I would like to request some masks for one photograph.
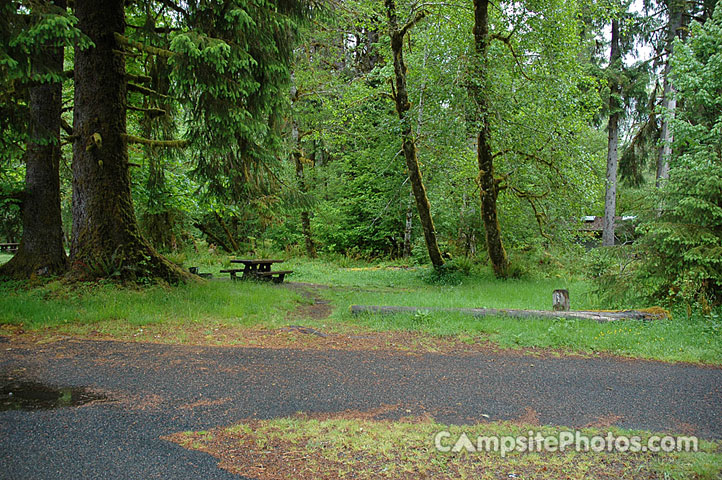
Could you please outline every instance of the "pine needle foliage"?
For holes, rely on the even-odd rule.
[[[177,54],[170,59],[178,92],[187,107],[188,139],[197,162],[194,173],[205,181],[209,192],[217,197],[236,201],[247,198],[252,191],[264,190],[264,185],[273,180],[278,158],[274,153],[279,150],[281,113],[286,104],[290,73],[289,65],[296,32],[296,23],[304,11],[302,2],[285,1],[280,3],[264,0],[237,0],[233,1],[192,1],[187,3],[185,23],[188,27],[172,36],[169,49]]]
[[[679,109],[674,125],[675,140],[674,147],[675,153],[669,180],[663,191],[659,216],[646,224],[644,245],[647,255],[641,272],[657,296],[668,296],[696,302],[705,310],[722,302],[722,5],[718,5],[712,18],[703,24],[692,24],[689,42],[675,45],[673,72],[683,107]]]

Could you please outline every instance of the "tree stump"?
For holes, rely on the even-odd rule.
[[[568,290],[564,289],[559,289],[553,291],[553,311],[570,311],[570,302]]]

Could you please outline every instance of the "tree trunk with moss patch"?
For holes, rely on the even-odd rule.
[[[158,254],[140,234],[132,202],[126,138],[126,107],[125,58],[119,52],[122,48],[113,34],[125,32],[124,0],[75,0],[75,11],[81,29],[93,42],[95,46],[86,50],[75,48],[75,87],[74,126],[76,137],[73,148],[73,222],[71,246],[71,266],[74,276],[84,278],[115,276],[125,279],[158,278],[174,283],[190,277],[179,268]]]
[[[489,0],[474,0],[475,22],[473,31],[475,43],[476,59],[477,66],[476,70],[478,86],[472,88],[473,95],[477,103],[481,122],[481,126],[477,137],[478,141],[477,157],[479,173],[478,182],[480,193],[482,216],[485,228],[487,250],[495,275],[500,278],[506,278],[509,274],[509,261],[503,243],[497,213],[497,202],[499,191],[499,184],[494,175],[494,159],[490,143],[489,101],[485,91],[485,72],[489,43],[488,20]]]
[[[30,89],[29,107],[30,111],[30,136],[25,157],[26,163],[25,189],[23,197],[23,236],[16,254],[11,260],[0,268],[0,275],[16,278],[26,278],[36,275],[55,275],[64,273],[67,268],[67,258],[64,250],[60,202],[59,162],[61,154],[60,145],[60,133],[62,98],[62,84],[58,82],[36,85]],[[33,73],[62,72],[63,66],[63,47],[54,48],[44,45],[32,59]],[[66,0],[55,0],[54,4],[61,9],[66,7]]]
[[[401,121],[401,131],[404,156],[410,181],[412,188],[430,259],[434,268],[440,268],[444,263],[437,241],[435,229],[430,211],[430,203],[423,182],[418,162],[417,151],[410,122],[407,113],[410,108],[406,83],[406,67],[403,57],[403,36],[414,23],[411,23],[399,29],[395,3],[391,0],[386,0],[386,5],[389,22],[394,65],[396,90],[395,95],[396,110]],[[417,19],[423,18],[421,14]]]

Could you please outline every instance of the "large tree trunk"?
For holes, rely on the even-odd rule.
[[[663,181],[669,178],[669,159],[671,155],[673,138],[670,124],[675,115],[676,105],[676,100],[674,96],[674,89],[671,77],[671,58],[673,51],[674,40],[678,35],[683,23],[683,16],[685,9],[685,0],[667,0],[669,14],[666,47],[667,58],[663,76],[663,94],[661,104],[662,115],[661,120],[660,148],[658,153],[656,179],[656,186],[660,187]]]
[[[606,177],[606,187],[604,220],[602,242],[602,246],[613,246],[615,242],[616,191],[617,187],[618,152],[619,124],[620,114],[619,96],[621,92],[621,88],[616,77],[621,69],[621,54],[619,42],[619,23],[615,18],[612,22],[611,47],[609,71],[610,77],[609,82],[610,92],[609,101],[608,146]]]
[[[411,184],[430,259],[434,268],[440,268],[444,264],[440,250],[437,242],[435,229],[430,211],[430,205],[418,164],[417,151],[410,122],[407,113],[410,108],[406,83],[406,68],[403,57],[403,38],[405,33],[414,23],[407,25],[399,29],[394,0],[385,0],[389,22],[392,52],[394,60],[395,82],[396,89],[395,96],[396,110],[401,121],[402,147]]]
[[[478,106],[481,123],[481,127],[478,136],[478,143],[477,156],[479,173],[478,180],[480,194],[482,217],[485,226],[487,250],[495,275],[500,278],[506,278],[509,274],[509,261],[503,245],[500,227],[497,214],[497,202],[499,191],[499,184],[495,177],[493,157],[490,141],[489,100],[485,91],[486,71],[485,73],[489,43],[488,20],[489,0],[474,0],[475,25],[473,30],[476,56],[476,64],[477,85],[471,88]]]
[[[75,48],[75,87],[74,126],[76,137],[73,150],[73,224],[71,246],[71,261],[74,275],[81,278],[111,276],[132,280],[142,277],[163,279],[170,282],[177,282],[189,276],[158,254],[140,234],[132,202],[126,138],[126,105],[125,60],[114,34],[125,32],[124,0],[75,0],[75,7],[80,29],[92,40],[95,46],[87,49]]]
[[[23,236],[16,254],[11,260],[0,268],[0,275],[18,278],[27,278],[33,275],[55,275],[63,273],[67,268],[67,259],[63,244],[63,238],[60,201],[59,161],[61,156],[60,143],[60,134],[62,99],[62,84],[58,82],[36,85],[30,89],[29,107],[30,111],[30,134],[25,157],[26,161],[25,189],[23,200]],[[63,72],[63,48],[46,45],[37,49],[38,53],[32,58],[32,68],[34,73],[54,72]],[[66,9],[66,0],[56,0],[52,2],[59,8]]]

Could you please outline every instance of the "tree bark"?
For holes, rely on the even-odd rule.
[[[413,189],[409,191],[409,195],[406,212],[405,227],[404,234],[403,251],[402,256],[406,258],[410,257],[412,252],[412,240],[413,224],[414,196]]]
[[[605,209],[602,240],[602,246],[613,246],[615,242],[615,224],[618,157],[619,123],[621,113],[620,111],[619,98],[621,90],[617,76],[621,71],[621,53],[619,41],[619,22],[615,18],[612,22],[610,62],[609,67],[609,86],[610,90],[609,103],[608,138],[608,150],[607,157],[606,180]]]
[[[400,29],[398,24],[395,0],[385,0],[390,29],[391,43],[394,61],[395,83],[395,100],[397,113],[401,122],[402,147],[411,184],[430,259],[434,268],[439,269],[444,263],[437,241],[435,229],[430,210],[430,203],[423,182],[418,162],[417,151],[410,122],[407,113],[410,108],[406,83],[406,67],[403,56],[403,36],[413,24],[407,25]]]
[[[57,82],[34,85],[30,90],[29,102],[30,118],[30,134],[25,157],[26,163],[25,188],[23,199],[23,235],[17,252],[13,258],[0,268],[0,275],[16,278],[26,278],[36,275],[56,275],[64,273],[67,268],[67,257],[64,249],[60,201],[59,161],[61,156],[60,141],[60,134],[62,99],[62,84]],[[37,49],[32,61],[32,73],[51,72],[62,73],[64,48],[44,45]],[[67,0],[54,0],[54,5],[65,10]]]
[[[485,226],[487,250],[495,275],[500,278],[506,278],[509,274],[509,260],[503,244],[497,212],[497,202],[499,191],[499,185],[494,174],[494,159],[490,143],[491,133],[489,117],[490,113],[489,100],[485,91],[486,72],[485,71],[489,45],[488,16],[489,0],[474,0],[474,8],[475,20],[473,32],[476,57],[476,70],[478,86],[471,88],[478,106],[481,124],[477,139],[478,143],[477,154],[478,167],[479,171],[478,182],[480,194],[482,217]]]
[[[663,181],[669,178],[669,160],[672,150],[673,135],[670,124],[675,115],[676,105],[674,89],[671,77],[671,58],[673,51],[674,40],[678,35],[682,26],[685,4],[685,0],[667,0],[669,15],[666,45],[667,58],[663,75],[663,91],[661,105],[661,123],[660,144],[657,161],[656,184],[658,188],[662,185]]]
[[[240,246],[233,233],[232,233],[224,219],[214,210],[214,215],[218,223],[221,227],[226,235],[226,236],[229,241],[229,244],[233,247],[233,252],[240,253]]]
[[[158,254],[140,233],[132,202],[126,138],[126,100],[125,59],[115,34],[125,32],[124,0],[75,0],[75,11],[81,30],[95,43],[93,48],[75,50],[75,85],[74,124],[76,137],[73,147],[73,223],[71,245],[71,266],[73,275],[79,278],[93,278],[113,275],[123,279],[158,278],[173,283],[190,278],[188,274]]]
[[[304,168],[302,158],[303,157],[301,148],[300,139],[301,138],[297,121],[294,117],[292,120],[292,132],[293,150],[291,156],[294,163],[295,171],[299,190],[302,194],[306,194],[308,190],[306,186]],[[310,219],[310,212],[304,208],[300,214],[302,232],[304,239],[306,254],[309,258],[316,258],[317,254],[315,244],[312,237]],[[298,90],[294,84],[291,88],[291,100],[294,104],[298,99]]]
[[[316,258],[317,254],[315,244],[313,240],[310,221],[310,213],[307,209],[302,210],[300,215],[301,219],[302,233],[304,238],[306,253],[309,258]],[[296,174],[300,192],[306,195],[307,189],[305,179],[305,173],[300,150],[296,150],[293,154],[295,165]]]

